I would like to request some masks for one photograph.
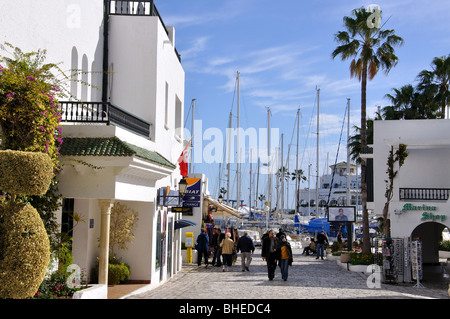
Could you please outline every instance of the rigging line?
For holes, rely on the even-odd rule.
[[[334,178],[336,171],[336,167],[339,153],[342,136],[343,131],[345,122],[348,105],[347,105],[345,109],[343,122],[342,123],[341,131],[338,146],[335,161],[334,168],[330,185],[330,189],[327,202],[327,207],[329,206],[330,196],[331,198],[331,193],[333,186]]]
[[[307,136],[305,140],[304,150],[302,155],[301,164],[300,166],[302,166],[306,151],[308,143],[310,133],[311,129],[311,125],[312,125],[315,108],[316,108],[317,96],[315,96],[314,103],[314,108],[313,106],[312,113],[310,119],[308,131]],[[309,160],[311,161],[311,153],[310,156]]]
[[[290,150],[292,145],[293,139],[293,138],[295,131],[296,125],[298,125],[297,122],[297,118],[298,118],[296,115],[294,125],[291,137],[291,139],[288,149],[286,162],[286,166],[288,166],[289,160]]]
[[[189,115],[192,107],[193,101],[192,99],[188,112],[188,113],[185,119],[184,124],[184,128],[186,128],[187,119],[189,118]]]

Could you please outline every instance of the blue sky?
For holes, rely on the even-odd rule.
[[[235,81],[236,71],[240,71],[240,123],[243,128],[263,128],[267,126],[267,106],[271,111],[271,127],[284,134],[285,159],[294,128],[297,109],[301,108],[300,166],[307,173],[309,164],[313,164],[314,175],[316,158],[315,152],[317,97],[316,87],[320,89],[320,128],[319,175],[323,174],[326,166],[334,163],[348,97],[351,105],[351,126],[360,124],[360,82],[349,75],[349,62],[331,58],[331,53],[337,45],[333,34],[343,29],[342,18],[350,15],[353,9],[377,3],[383,12],[381,24],[386,23],[384,28],[393,29],[404,39],[404,46],[395,49],[400,62],[387,76],[381,72],[367,86],[367,116],[372,117],[378,106],[389,105],[384,96],[395,88],[414,82],[417,75],[422,69],[429,69],[433,57],[450,54],[450,22],[448,18],[450,2],[446,0],[426,1],[401,0],[397,1],[310,1],[288,0],[277,1],[255,0],[192,0],[188,1],[172,0],[155,0],[156,4],[165,24],[174,26],[176,31],[176,46],[181,55],[183,67],[186,73],[185,86],[185,113],[195,98],[195,119],[202,121],[203,130],[209,127],[223,129],[227,127],[230,110],[236,115]],[[205,173],[209,180],[209,190],[213,195],[218,189],[219,164],[195,164],[194,171]],[[248,174],[249,164],[243,164],[244,173],[241,198],[248,199]],[[295,168],[296,141],[294,136],[290,157],[290,171]],[[343,138],[339,154],[339,160],[346,160],[346,142]],[[259,193],[267,192],[260,184]],[[259,184],[265,183],[262,176]],[[190,129],[190,117],[187,124]]]

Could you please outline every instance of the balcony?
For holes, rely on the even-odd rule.
[[[153,0],[133,1],[135,0],[109,0],[109,15],[124,15],[128,16],[132,15],[137,16],[157,16],[162,24],[167,35],[169,35],[169,31],[163,21],[163,20],[156,7]],[[173,48],[179,61],[181,62],[181,57],[176,48]]]
[[[62,112],[62,122],[75,123],[103,123],[107,125],[113,124],[124,128],[132,132],[148,138],[150,138],[150,132],[151,124],[129,113],[110,103],[96,102],[64,101],[60,101],[60,105]]]
[[[449,197],[450,189],[446,188],[399,188],[399,200],[414,200],[435,201],[442,200],[447,201]]]

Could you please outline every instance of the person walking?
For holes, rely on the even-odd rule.
[[[292,250],[290,244],[287,240],[285,235],[281,235],[277,247],[276,254],[276,258],[279,262],[280,267],[281,271],[281,275],[283,280],[286,281],[288,277],[288,272],[289,266],[291,266],[293,261],[293,257]]]
[[[232,265],[232,258],[234,247],[234,242],[231,238],[231,232],[230,234],[229,232],[225,234],[225,237],[220,244],[220,246],[222,249],[222,255],[223,261],[222,265],[223,267],[222,271],[225,272],[225,265],[226,267],[226,271],[229,271],[229,267],[233,266]]]
[[[328,241],[327,236],[326,236],[324,231],[322,230],[317,236],[316,242],[316,246],[317,254],[316,259],[319,259],[320,256],[323,261],[324,252],[325,248],[325,243],[328,244]]]
[[[214,227],[214,233],[213,240],[212,242],[214,251],[213,254],[213,258],[211,264],[214,266],[220,267],[222,265],[221,258],[221,249],[220,245],[221,241],[225,238],[225,234],[220,231],[222,230],[218,227]]]
[[[263,239],[261,256],[263,261],[266,261],[267,265],[268,276],[269,280],[273,280],[275,275],[275,271],[277,266],[276,261],[276,250],[278,242],[278,238],[274,235],[273,230],[269,230],[268,235]]]
[[[249,236],[247,231],[244,231],[244,232],[243,236],[238,239],[236,250],[237,252],[241,251],[241,262],[242,272],[245,272],[245,270],[249,271],[249,267],[252,259],[252,255],[255,249],[255,246],[251,237]]]
[[[201,233],[198,235],[197,240],[197,244],[195,248],[196,248],[198,256],[197,261],[198,267],[199,265],[200,268],[201,264],[202,257],[204,257],[205,263],[205,268],[207,268],[208,264],[208,252],[209,248],[208,244],[209,242],[209,238],[204,229],[201,229]]]

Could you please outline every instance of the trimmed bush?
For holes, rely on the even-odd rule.
[[[108,269],[108,284],[111,285],[116,285],[127,280],[130,274],[130,271],[127,265],[123,263],[118,263],[120,264],[109,264]]]
[[[0,298],[22,298],[33,297],[44,279],[50,258],[50,248],[48,236],[43,223],[37,211],[30,204],[10,202],[8,203],[0,203]]]
[[[46,193],[53,177],[53,165],[51,159],[47,154],[38,152],[29,152],[5,150],[0,152],[0,189],[4,192],[20,195],[42,195]]]

